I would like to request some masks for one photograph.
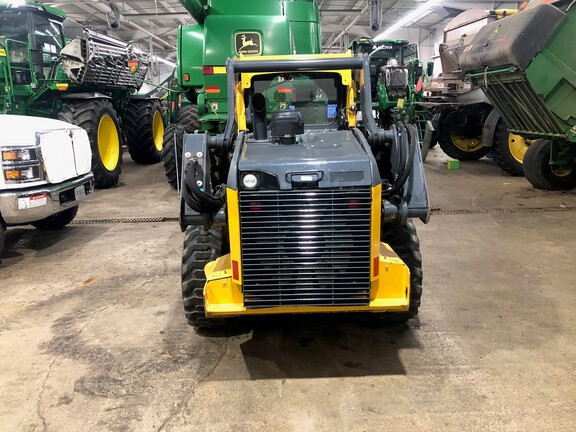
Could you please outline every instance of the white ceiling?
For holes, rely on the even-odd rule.
[[[174,58],[177,28],[181,24],[191,24],[195,22],[177,0],[128,0],[124,1],[62,0],[58,2],[43,2],[66,11],[72,19],[97,30],[104,31],[147,50],[151,42],[155,53],[166,58]],[[321,14],[322,40],[325,49],[339,51],[341,46],[347,46],[347,41],[362,36],[374,36],[425,2],[421,0],[381,0],[382,14],[382,28],[375,32],[370,27],[370,0],[318,0]],[[517,8],[522,1],[456,1],[446,0],[431,13],[416,23],[412,23],[410,27],[432,32],[439,27],[443,27],[448,21],[460,11],[471,8],[491,9],[500,8]],[[109,27],[115,24],[120,25],[115,31]],[[111,10],[111,6],[116,9],[116,14]]]

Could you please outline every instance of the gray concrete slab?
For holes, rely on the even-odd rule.
[[[490,159],[462,165],[458,171],[448,171],[441,151],[431,150],[427,171],[433,207],[442,211],[505,208],[509,213],[437,214],[428,225],[418,224],[424,262],[424,299],[419,317],[406,325],[385,325],[370,317],[355,315],[313,315],[246,320],[226,332],[198,335],[184,321],[180,297],[179,272],[182,235],[176,222],[91,224],[73,225],[51,234],[24,227],[8,230],[7,253],[0,266],[0,430],[13,431],[271,431],[378,431],[382,430],[513,431],[573,431],[576,424],[576,349],[574,345],[576,298],[573,250],[576,221],[576,194],[536,191],[524,179],[504,176]],[[160,166],[136,166],[125,158],[123,184],[112,190],[100,191],[80,209],[79,219],[177,216],[176,193],[165,184]],[[547,208],[539,213],[521,212],[526,208]]]

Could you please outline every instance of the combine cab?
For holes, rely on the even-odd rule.
[[[576,4],[563,1],[554,4],[531,3],[523,12],[483,27],[460,56],[460,63],[477,85],[481,87],[509,125],[511,131],[533,141],[524,155],[524,172],[527,178],[535,187],[543,189],[570,189],[576,185],[576,56],[573,48],[576,37]]]

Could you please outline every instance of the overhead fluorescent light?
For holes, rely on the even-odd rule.
[[[162,63],[171,67],[176,67],[176,65],[175,63],[171,61],[160,57],[156,55],[153,55],[154,59],[161,63]],[[148,53],[139,48],[135,47],[134,48],[135,52],[141,54],[148,54]]]
[[[421,5],[412,12],[404,17],[398,21],[381,33],[374,37],[374,40],[384,39],[385,38],[395,31],[409,23],[414,23],[421,19],[427,15],[432,11],[432,7],[439,4],[443,0],[428,0],[425,4]]]
[[[172,67],[176,67],[176,64],[173,62],[166,59],[160,57],[156,57],[157,61],[164,64],[169,66]]]

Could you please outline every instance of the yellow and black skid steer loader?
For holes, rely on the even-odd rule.
[[[245,315],[323,312],[367,312],[384,313],[392,319],[406,320],[417,315],[422,292],[422,268],[419,242],[412,218],[428,221],[430,211],[417,131],[415,125],[398,123],[385,130],[378,128],[371,111],[369,58],[365,55],[335,54],[331,55],[302,55],[231,59],[227,61],[228,119],[224,133],[216,136],[191,134],[184,137],[180,222],[185,234],[182,263],[182,289],[185,314],[190,325],[202,327],[220,324],[224,318]],[[368,107],[359,115],[359,107]]]

